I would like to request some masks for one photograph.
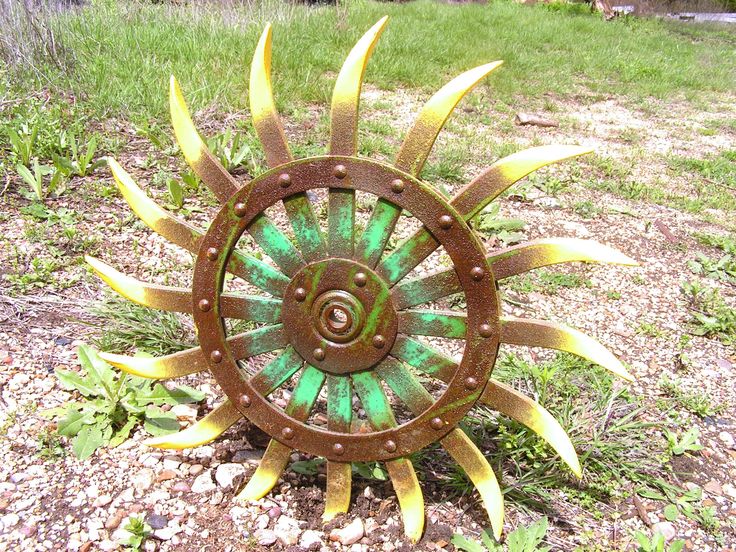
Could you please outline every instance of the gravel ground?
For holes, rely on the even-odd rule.
[[[144,516],[154,532],[144,543],[144,550],[411,550],[449,549],[453,532],[476,536],[488,523],[473,495],[450,499],[427,481],[427,529],[420,545],[412,546],[403,539],[399,510],[389,482],[355,479],[351,512],[323,527],[320,521],[325,475],[302,475],[289,471],[266,498],[251,504],[238,504],[232,499],[257,464],[268,438],[243,421],[210,445],[169,454],[142,445],[147,435],[140,427],[121,447],[100,450],[82,463],[69,453],[58,458],[43,458],[41,438],[55,427],[42,412],[63,405],[72,395],[60,387],[53,371],[58,368],[78,370],[76,347],[104,333],[101,321],[90,314],[88,306],[104,297],[104,286],[82,265],[81,254],[93,253],[122,271],[153,282],[189,286],[193,258],[136,222],[117,193],[100,194],[113,184],[107,170],[73,181],[64,196],[47,200],[49,210],[73,209],[77,237],[65,235],[61,224],[42,224],[21,211],[28,203],[10,187],[4,195],[0,231],[0,427],[0,548],[11,550],[117,550],[130,535],[124,530],[129,516]],[[509,313],[564,322],[596,337],[628,364],[637,379],[629,388],[645,407],[645,419],[660,420],[661,378],[678,379],[684,391],[704,393],[720,410],[713,416],[699,417],[683,409],[679,414],[682,426],[697,425],[703,450],[673,459],[678,484],[703,490],[703,506],[713,506],[721,528],[721,540],[681,514],[673,523],[665,520],[662,502],[643,499],[599,504],[600,517],[553,488],[551,527],[546,541],[555,550],[633,550],[633,530],[661,530],[668,539],[683,538],[689,551],[732,550],[736,545],[736,388],[733,383],[736,352],[717,340],[693,336],[687,347],[688,367],[681,367],[681,336],[689,334],[689,309],[679,290],[682,281],[696,279],[686,264],[700,252],[716,257],[716,250],[697,244],[693,232],[724,233],[732,214],[712,210],[704,217],[653,204],[629,201],[581,186],[574,181],[558,198],[534,190],[502,199],[501,214],[525,220],[524,239],[564,236],[592,239],[614,246],[640,262],[640,267],[571,266],[560,269],[587,277],[591,287],[563,288],[556,294],[528,293],[505,308]],[[734,128],[724,126],[714,133],[695,132],[713,120],[736,120],[735,98],[723,98],[701,112],[684,103],[633,105],[616,98],[545,99],[557,106],[558,129],[510,128],[513,113],[492,103],[483,89],[448,126],[429,162],[436,161],[442,148],[466,138],[472,144],[464,166],[469,178],[488,162],[499,135],[520,145],[563,142],[593,144],[599,153],[627,163],[635,159],[634,177],[647,184],[665,176],[672,189],[690,190],[692,175],[668,175],[663,156],[673,154],[701,157],[734,147]],[[399,131],[409,124],[420,103],[417,97],[403,92],[392,96],[370,88],[365,94],[368,119],[389,119]],[[164,198],[163,191],[150,189],[147,154],[158,155],[160,163],[176,171],[181,161],[152,152],[147,141],[126,132],[126,124],[111,123],[127,140],[119,159],[155,197]],[[176,408],[183,428],[220,401],[220,390],[208,374],[186,380],[209,394],[206,404]],[[58,265],[44,278],[21,289],[13,276],[33,274],[35,258]],[[190,200],[191,220],[202,223],[215,212],[212,200]],[[539,516],[507,504],[506,532]],[[287,127],[294,142],[324,131],[320,124],[304,133],[303,125],[290,121]],[[578,162],[542,171],[543,177],[570,178]],[[587,199],[601,210],[594,218],[584,218],[572,207]],[[710,281],[734,307],[736,292],[733,283]],[[625,129],[636,129],[637,148],[619,138]],[[655,337],[641,332],[642,322],[660,329]],[[200,113],[206,131],[221,126]],[[434,255],[420,270],[442,262],[442,255]],[[546,358],[542,351],[526,352],[529,358]],[[313,120],[320,121],[324,110],[313,108]],[[520,105],[511,108],[528,111],[540,106]],[[233,114],[226,122],[245,118],[246,114]],[[83,244],[78,236],[95,238]]]

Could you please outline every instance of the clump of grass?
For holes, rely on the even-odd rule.
[[[101,335],[93,341],[101,351],[119,353],[135,350],[159,356],[176,352],[196,345],[192,325],[183,318],[174,313],[166,312],[141,306],[124,299],[110,296],[92,307],[89,312],[102,320],[95,324],[102,328]]]
[[[684,390],[681,382],[664,377],[660,382],[660,388],[672,398],[677,405],[702,418],[714,415],[723,410],[723,405],[714,405],[707,394],[698,392],[692,393]]]
[[[728,305],[717,289],[704,286],[697,282],[684,282],[681,289],[687,300],[691,311],[691,318],[690,323],[692,334],[718,339],[728,346],[736,343],[736,309]]]

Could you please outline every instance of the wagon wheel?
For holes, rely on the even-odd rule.
[[[171,78],[170,97],[173,128],[187,162],[222,202],[220,210],[205,233],[157,206],[113,159],[108,161],[122,194],[141,219],[160,234],[197,255],[192,290],[145,283],[125,275],[97,259],[87,258],[96,272],[119,293],[145,306],[193,314],[201,346],[156,359],[101,354],[106,360],[128,373],[165,380],[210,369],[228,398],[197,424],[175,434],[148,440],[149,446],[184,449],[210,442],[244,416],[273,437],[260,464],[238,498],[258,499],[272,490],[294,449],[328,459],[325,520],[349,509],[352,461],[384,461],[399,500],[407,536],[415,542],[421,537],[424,521],[423,495],[408,455],[438,441],[458,462],[479,491],[497,537],[503,528],[503,502],[496,476],[482,454],[457,424],[478,401],[525,424],[547,441],[579,477],[581,470],[574,448],[561,426],[537,402],[490,378],[499,343],[552,348],[578,354],[625,378],[631,378],[619,361],[599,343],[577,331],[547,321],[501,317],[496,283],[504,278],[550,264],[577,261],[636,264],[626,256],[598,243],[569,239],[542,239],[488,254],[469,226],[470,220],[513,183],[542,166],[590,151],[579,146],[542,146],[498,160],[448,201],[418,177],[439,131],[459,100],[501,62],[474,68],[448,83],[427,102],[405,139],[392,166],[356,156],[359,95],[366,63],[387,20],[383,18],[358,41],[339,74],[333,95],[329,155],[293,160],[274,105],[270,81],[271,27],[265,27],[251,65],[250,100],[254,124],[271,169],[241,188],[209,151],[195,129],[175,78]],[[389,252],[387,246],[402,213],[411,213],[422,225]],[[453,267],[417,277],[414,269],[440,247],[445,249]],[[370,194],[376,202],[363,230],[356,226],[356,193]],[[463,349],[461,360],[455,361],[427,343],[432,338],[456,339]],[[461,310],[434,310],[418,307],[461,292],[467,306]],[[269,217],[267,209],[282,203],[294,232],[291,237]],[[327,232],[322,231],[309,195],[327,195]],[[264,293],[251,294],[223,289],[227,272]],[[269,264],[238,245],[249,238],[273,261]],[[271,352],[271,358],[254,373],[248,371],[246,360]],[[231,320],[247,320],[260,325],[244,333],[231,332]],[[288,387],[290,398],[285,406],[277,400]],[[312,415],[320,407],[327,416]]]

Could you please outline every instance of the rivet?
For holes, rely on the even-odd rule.
[[[384,445],[385,450],[391,453],[395,452],[397,450],[397,446],[395,442],[392,440],[387,440]]]
[[[486,338],[491,336],[493,333],[493,329],[489,324],[485,324],[485,323],[480,325],[479,329],[479,333],[481,336]]]
[[[405,187],[404,182],[400,179],[394,179],[391,183],[391,189],[393,192],[398,194],[403,192]]]
[[[439,226],[443,229],[447,230],[451,227],[453,223],[453,218],[448,215],[442,215],[439,219]]]
[[[362,272],[359,272],[354,275],[354,282],[358,287],[362,287],[366,285],[368,279],[366,274]]]
[[[210,301],[206,299],[203,299],[198,302],[198,307],[201,311],[206,312],[210,311],[211,307],[211,305]]]
[[[480,281],[484,278],[485,274],[485,272],[482,267],[475,266],[477,267],[472,268],[470,272],[472,279],[476,281]]]
[[[341,179],[345,178],[346,175],[347,177],[347,170],[345,166],[340,164],[341,165],[336,165],[333,170],[333,174],[336,178]]]
[[[475,390],[478,386],[478,382],[476,378],[472,377],[467,377],[464,382],[466,389],[471,390]]]
[[[244,407],[248,408],[251,404],[251,398],[246,394],[242,394],[239,399],[239,404]]]
[[[343,445],[339,443],[335,443],[333,446],[333,452],[337,455],[341,455],[344,453],[344,449]]]
[[[210,355],[210,358],[213,362],[217,363],[221,362],[223,357],[222,352],[218,350],[213,350]]]
[[[430,419],[430,425],[433,429],[438,430],[443,429],[444,425],[444,423],[441,418],[437,417]]]
[[[278,179],[279,185],[283,188],[288,188],[291,184],[291,178],[289,174],[284,173],[280,175],[279,175]]]
[[[243,203],[236,203],[234,207],[234,213],[239,217],[243,217],[246,213],[246,205]]]
[[[219,252],[217,248],[212,247],[208,248],[208,249],[206,253],[207,258],[212,261],[216,260],[218,256]]]
[[[325,356],[325,350],[321,348],[317,348],[313,350],[313,355],[316,360],[320,361],[324,360]]]
[[[307,295],[307,291],[303,288],[299,287],[294,292],[294,297],[296,301],[301,302],[305,300]]]
[[[373,346],[377,349],[382,349],[385,345],[386,342],[384,337],[381,335],[375,335],[372,340],[372,342]]]
[[[293,437],[294,433],[293,429],[289,427],[286,427],[282,429],[282,435],[284,439],[290,439]]]

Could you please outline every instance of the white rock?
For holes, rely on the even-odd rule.
[[[192,484],[191,491],[197,493],[204,493],[209,492],[218,488],[212,479],[212,474],[210,470],[207,470],[197,477]]]
[[[75,538],[70,538],[68,542],[67,543],[67,550],[77,550],[81,548],[82,544],[80,541]]]
[[[298,542],[301,531],[296,520],[282,515],[278,520],[274,528],[274,531],[280,543],[286,546],[290,546],[295,544]]]
[[[172,525],[156,530],[153,534],[155,538],[166,541],[171,539],[177,534],[184,530],[182,527],[174,525],[170,526]]]
[[[652,532],[657,534],[657,532],[661,533],[667,542],[671,541],[675,537],[676,533],[676,529],[672,523],[667,521],[655,523],[652,527]]]
[[[179,419],[197,419],[198,411],[196,407],[188,404],[178,404],[173,406],[171,410]]]
[[[170,456],[164,456],[163,461],[163,468],[169,470],[178,470],[181,464],[181,459],[175,456],[168,455]]]
[[[9,513],[1,517],[0,520],[5,528],[12,527],[16,525],[19,521],[19,516],[13,513]]]
[[[323,543],[322,536],[320,532],[313,530],[308,530],[303,532],[299,541],[299,546],[307,549],[315,545],[321,546]]]
[[[216,469],[215,478],[218,484],[225,489],[228,489],[234,486],[235,480],[245,474],[245,470],[244,465],[232,463],[220,464]]]
[[[98,496],[96,500],[93,502],[93,506],[96,507],[103,507],[107,505],[112,501],[112,497],[108,494],[103,494]]]
[[[132,479],[132,483],[134,488],[139,491],[146,491],[154,484],[155,480],[155,474],[153,470],[149,468],[142,468]]]
[[[261,546],[270,546],[274,544],[277,540],[277,536],[273,531],[267,530],[261,530],[255,531],[254,535],[256,539]]]
[[[97,546],[101,551],[106,552],[117,550],[120,546],[119,544],[111,540],[106,539],[97,544]]]
[[[349,524],[341,529],[337,530],[335,533],[339,542],[345,545],[351,545],[357,543],[364,535],[364,525],[362,519],[357,518]]]
[[[724,443],[728,448],[733,449],[735,448],[735,444],[734,437],[726,431],[721,431],[718,436],[720,441]]]

